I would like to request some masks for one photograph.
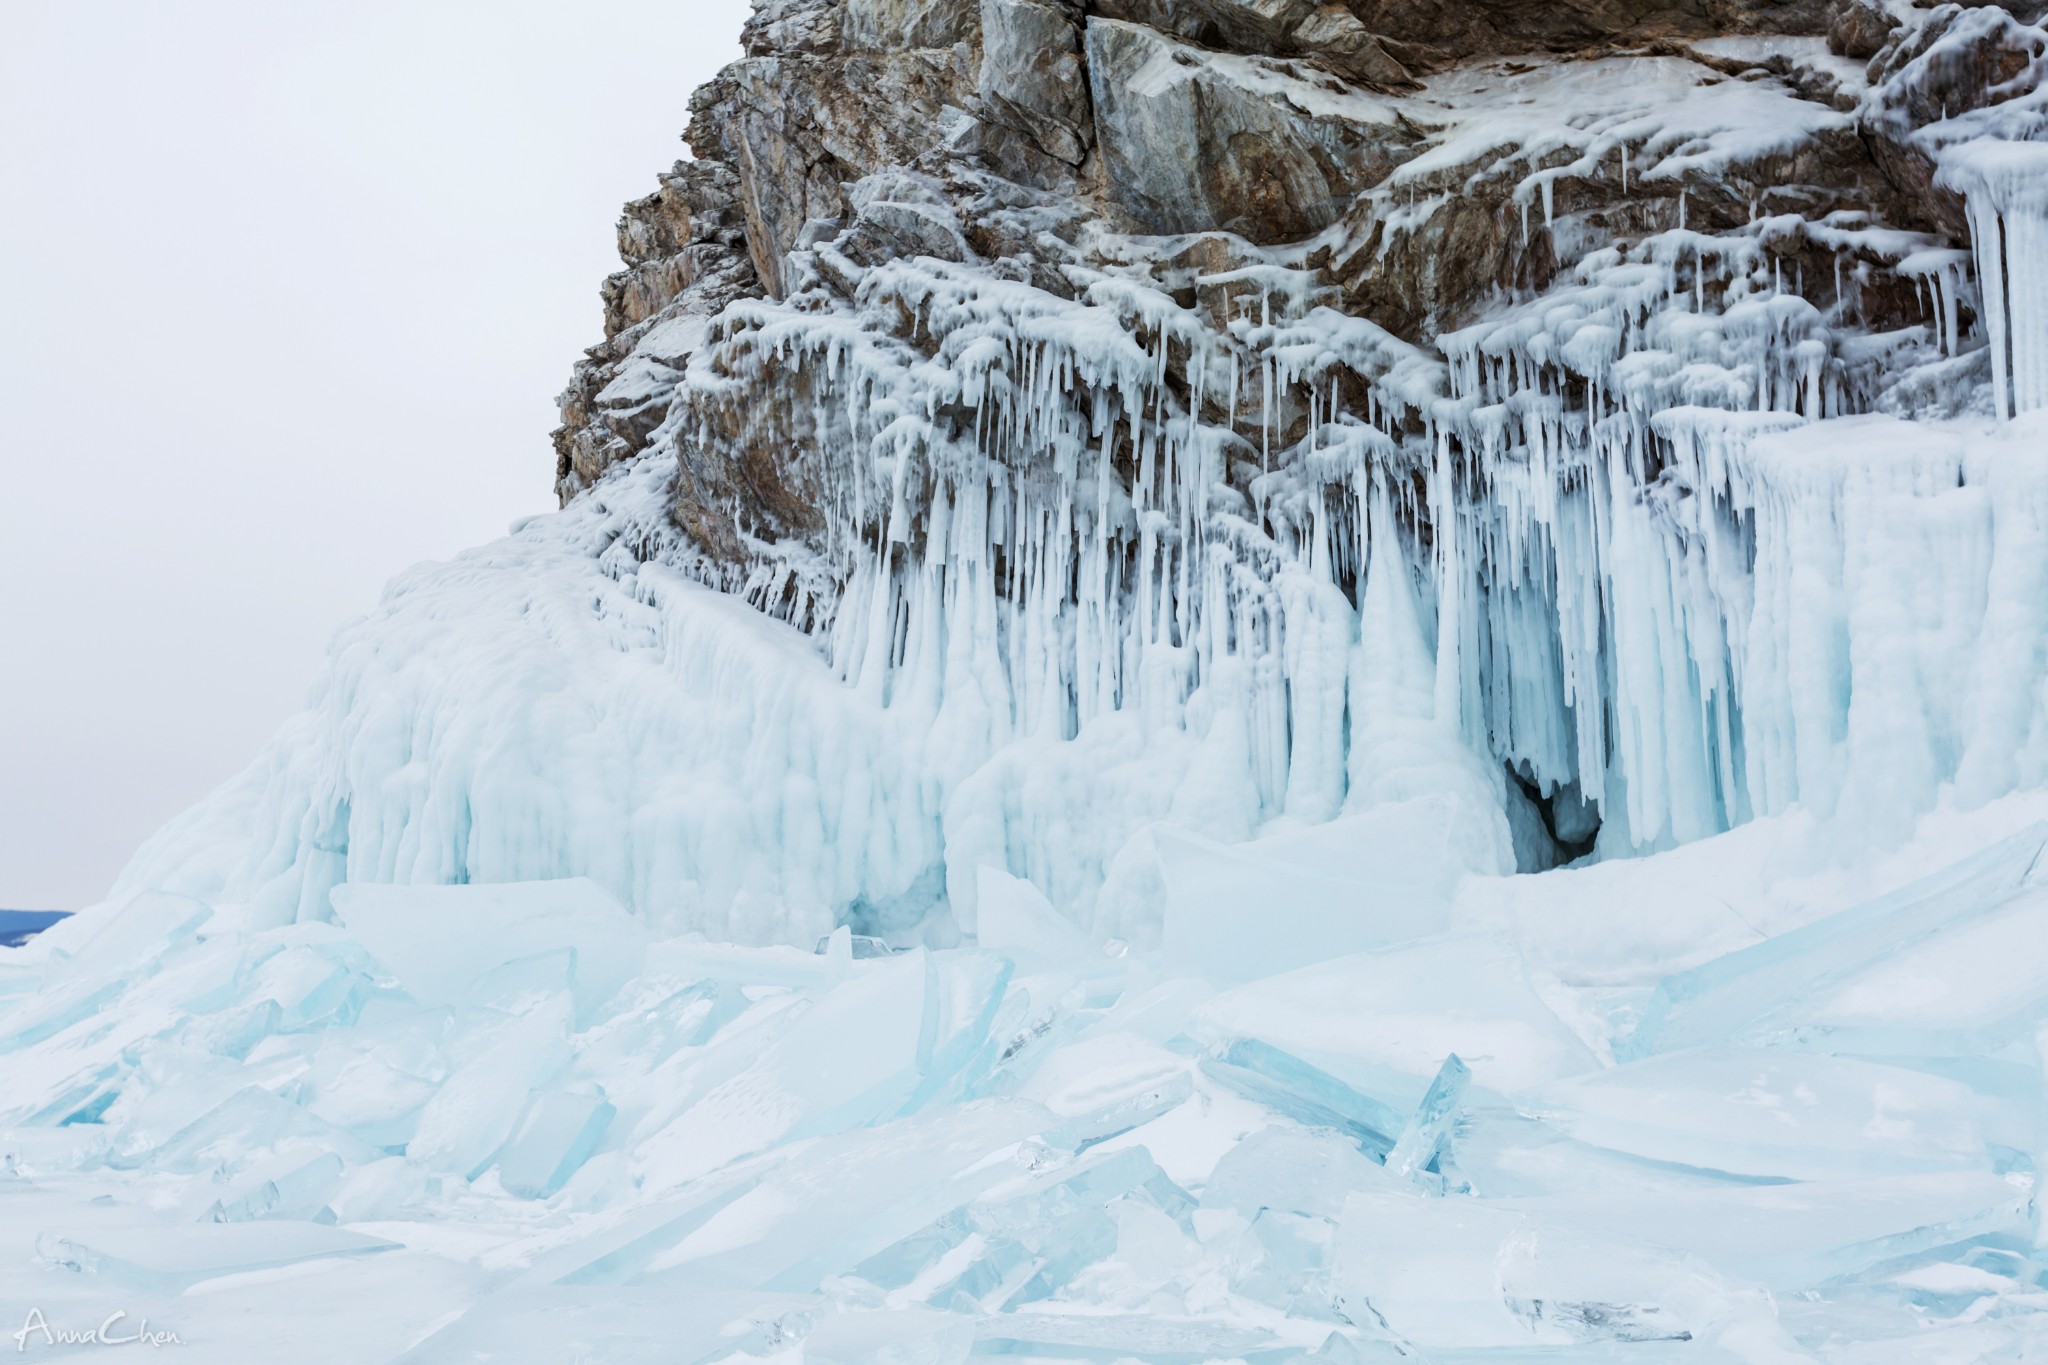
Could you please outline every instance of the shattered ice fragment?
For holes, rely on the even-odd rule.
[[[1503,1094],[1556,1078],[1596,1070],[1598,1059],[1536,992],[1516,948],[1493,938],[1460,936],[1434,939],[1332,960],[1226,990],[1196,1011],[1188,1033],[1200,1041],[1249,1037],[1344,1072],[1388,1072],[1420,1079],[1434,1076],[1446,1055],[1454,1052],[1470,1068],[1474,1083]]]
[[[976,910],[977,940],[980,946],[1005,952],[1017,960],[1024,971],[1040,970],[1046,967],[1101,960],[1103,953],[1085,934],[1058,912],[1033,883],[985,865],[977,870]]]
[[[1991,1167],[1986,1121],[2001,1119],[1994,1104],[1962,1084],[1930,1073],[1866,1061],[1770,1049],[1702,1048],[1660,1055],[1535,1089],[1524,1102],[1554,1126],[1582,1141],[1649,1160],[1756,1177],[1802,1179]],[[1999,1126],[2017,1136],[2029,1123],[2023,1110]]]
[[[500,1182],[511,1194],[541,1199],[557,1192],[597,1148],[617,1111],[600,1093],[583,1093],[553,1089],[535,1093],[497,1159]]]
[[[235,1188],[214,1202],[204,1215],[209,1222],[243,1222],[261,1219],[329,1220],[316,1217],[343,1179],[344,1163],[336,1153],[302,1151],[278,1157],[247,1172]]]
[[[816,955],[832,958],[836,957],[851,960],[865,960],[890,957],[895,952],[886,940],[868,935],[857,935],[842,926],[832,934],[819,938],[815,950]]]
[[[1386,1169],[1400,1176],[1413,1179],[1422,1176],[1436,1158],[1449,1132],[1470,1079],[1469,1069],[1454,1052],[1447,1058],[1420,1104],[1405,1126],[1386,1160]]]
[[[647,936],[643,928],[610,894],[586,878],[556,881],[435,886],[347,884],[330,893],[338,917],[347,928],[421,1005],[453,1004],[489,970],[514,960],[565,948],[574,950],[577,1006],[585,1016],[644,965]]]
[[[474,1179],[508,1138],[527,1103],[529,1092],[555,1074],[568,1060],[569,1007],[566,998],[558,997],[551,1007],[543,1007],[501,1025],[495,1038],[476,1056],[454,1071],[421,1111],[415,1134],[405,1150],[409,1159],[426,1170]]]
[[[1208,1209],[1234,1209],[1249,1218],[1266,1209],[1327,1219],[1340,1217],[1348,1192],[1395,1184],[1383,1168],[1333,1132],[1276,1123],[1244,1138],[1219,1160],[1202,1191],[1202,1204]]]
[[[1313,1065],[1255,1038],[1235,1038],[1201,1061],[1204,1073],[1246,1096],[1307,1125],[1333,1128],[1346,1134],[1371,1156],[1382,1159],[1392,1148],[1403,1125],[1398,1112],[1382,1101],[1362,1093]]]
[[[1795,1008],[1835,983],[1883,959],[1913,950],[1912,946],[1950,922],[2001,905],[2019,891],[2048,841],[2048,824],[2035,824],[1983,851],[1876,901],[1849,909],[1669,977],[1660,983],[1639,1027],[1616,1051],[1625,1058],[1733,1039],[1738,1032],[1754,1028],[1790,1004]]]
[[[1654,1247],[1596,1235],[1529,1210],[1456,1195],[1438,1200],[1410,1192],[1370,1191],[1350,1196],[1339,1230],[1332,1281],[1338,1307],[1353,1323],[1377,1323],[1424,1348],[1485,1349],[1616,1342],[1685,1341],[1733,1322],[1770,1318],[1768,1297],[1715,1275],[1710,1269]]]

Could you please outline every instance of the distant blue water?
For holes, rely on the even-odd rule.
[[[0,947],[19,947],[40,932],[66,917],[68,912],[56,911],[36,911],[0,910]]]

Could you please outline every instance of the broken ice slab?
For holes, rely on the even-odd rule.
[[[819,938],[813,951],[819,956],[843,958],[847,960],[868,960],[892,956],[895,951],[886,940],[868,935],[855,935],[843,926],[832,934]]]
[[[647,951],[647,972],[681,982],[717,982],[754,987],[778,986],[812,990],[828,989],[845,975],[842,964],[828,956],[793,946],[754,947],[692,939],[665,940],[652,944]]]
[[[1202,1072],[1235,1091],[1309,1126],[1333,1128],[1345,1134],[1373,1157],[1383,1159],[1392,1148],[1403,1125],[1400,1114],[1386,1103],[1356,1090],[1330,1074],[1256,1038],[1235,1038],[1223,1044],[1201,1060]]]
[[[814,1298],[742,1292],[679,1292],[672,1288],[521,1285],[515,1290],[484,1298],[398,1358],[392,1365],[527,1365],[536,1360],[601,1362],[605,1365],[679,1365],[732,1358],[732,1354],[786,1343],[800,1337],[823,1307]]]
[[[174,1293],[202,1280],[235,1273],[274,1268],[317,1259],[368,1255],[395,1249],[401,1244],[330,1225],[288,1221],[258,1221],[234,1223],[201,1222],[168,1226],[101,1229],[73,1236],[47,1232],[37,1237],[37,1258],[47,1265]]]
[[[544,1198],[556,1193],[598,1147],[617,1112],[600,1091],[587,1093],[551,1088],[534,1094],[497,1159],[500,1182],[507,1191],[525,1198]]]
[[[325,1151],[301,1150],[280,1155],[249,1170],[228,1189],[214,1198],[200,1217],[209,1222],[244,1222],[262,1219],[277,1219],[332,1222],[332,1213],[320,1218],[328,1199],[342,1184],[344,1164],[340,1155]]]
[[[1339,1311],[1356,1324],[1377,1322],[1423,1349],[1507,1348],[1612,1341],[1636,1342],[1693,1339],[1734,1319],[1769,1319],[1769,1299],[1674,1254],[1587,1233],[1529,1210],[1462,1196],[1439,1198],[1381,1188],[1347,1198],[1334,1252],[1331,1286]]]
[[[736,1288],[805,1292],[1017,1174],[1017,1144],[1053,1122],[1041,1107],[1013,1101],[987,1101],[951,1107],[820,1140],[803,1149],[798,1161],[772,1156],[737,1172],[719,1174],[547,1258],[535,1272],[567,1284],[627,1283],[653,1278],[683,1288]]]
[[[922,1106],[983,1053],[983,1045],[1007,980],[1008,963],[997,954],[960,949],[934,954],[920,948],[882,961],[855,964],[849,977],[816,1000],[799,1007],[750,1061],[712,1086],[639,1146],[637,1159],[647,1179],[662,1187],[678,1185],[735,1159],[793,1138],[841,1132]]]
[[[958,1311],[1007,1311],[1057,1295],[1080,1273],[1126,1245],[1122,1221],[1109,1207],[1144,1206],[1170,1239],[1190,1235],[1194,1200],[1162,1172],[1145,1147],[1131,1147],[1062,1165],[1051,1152],[1035,1159],[1052,1161],[1048,1169],[1017,1171],[1013,1178],[862,1262],[858,1273],[881,1286],[894,1287],[916,1283],[918,1293],[931,1305]]]
[[[504,963],[561,949],[574,949],[577,1007],[584,1019],[645,965],[648,937],[640,923],[600,886],[584,877],[556,881],[435,886],[410,886],[353,883],[334,888],[331,899],[341,923],[417,1002],[427,1006],[456,1003],[481,976]]]
[[[922,1080],[918,1064],[925,1037],[930,968],[924,949],[885,960],[859,964],[852,975],[781,1023],[778,1034],[739,1070],[712,1086],[660,1132],[640,1143],[637,1159],[649,1182],[668,1188],[805,1132],[830,1132],[869,1123],[898,1110]],[[751,1040],[734,1039],[732,1050]]]
[[[1381,1166],[1336,1133],[1282,1123],[1262,1128],[1241,1140],[1218,1161],[1202,1191],[1201,1205],[1208,1209],[1232,1209],[1249,1219],[1265,1209],[1330,1219],[1340,1216],[1347,1193],[1364,1188],[1396,1187],[1396,1183]]]
[[[151,1140],[132,1129],[124,1131],[109,1164],[125,1169],[201,1172],[220,1170],[239,1172],[250,1162],[286,1146],[332,1150],[351,1163],[367,1160],[376,1155],[371,1148],[298,1106],[256,1085],[243,1087],[207,1109],[162,1141]]]
[[[1476,1084],[1501,1093],[1598,1068],[1597,1058],[1533,990],[1517,950],[1493,938],[1460,936],[1435,939],[1323,962],[1225,991],[1197,1010],[1187,1032],[1200,1042],[1251,1037],[1354,1079],[1378,1071],[1415,1078],[1414,1096],[1453,1052],[1468,1064]]]
[[[1493,1207],[1560,1219],[1603,1236],[1675,1248],[1705,1260],[1724,1273],[1784,1290],[1801,1289],[1884,1262],[1978,1239],[2004,1239],[2007,1244],[2026,1244],[2033,1231],[2027,1183],[1987,1172],[1966,1171],[1772,1184],[1677,1185],[1669,1182],[1616,1182],[1601,1188],[1486,1201]]]
[[[271,1000],[278,1006],[275,1024],[278,1032],[294,1032],[351,1022],[373,988],[374,967],[361,947],[347,943],[329,942],[292,945],[265,958],[250,973],[242,994],[250,1001]],[[316,925],[307,927],[332,930],[332,926]]]
[[[1336,1227],[1332,1219],[1267,1208],[1254,1213],[1244,1234],[1220,1249],[1230,1270],[1230,1285],[1236,1293],[1257,1301],[1283,1308],[1288,1315],[1328,1321],[1334,1318],[1328,1275]]]
[[[332,1033],[321,1040],[300,1077],[302,1101],[310,1112],[379,1148],[400,1149],[415,1136],[419,1113],[449,1075],[449,1061],[440,1048],[454,1030],[455,1016],[451,1010],[416,1011]]]
[[[189,940],[212,916],[212,907],[189,897],[157,891],[145,891],[115,908],[97,907],[66,919],[40,936],[34,947],[47,951],[49,982],[133,974]]]
[[[1657,1056],[1524,1092],[1519,1103],[1578,1140],[1648,1160],[1756,1177],[1810,1179],[1923,1171],[1992,1168],[1989,1141],[2024,1148],[2029,1141],[2033,1113],[1981,1097],[1961,1083],[1924,1072],[1855,1059],[1767,1049],[1699,1048]]]
[[[1189,1097],[1193,1089],[1189,1059],[1151,1042],[1128,1034],[1115,1033],[1079,1040],[1048,1050],[1009,1092],[1042,1104],[1065,1121],[1061,1128],[1082,1141],[1095,1141],[1160,1113]],[[1055,1145],[1067,1145],[1049,1134],[1047,1140]]]
[[[99,1125],[70,1125],[54,1127],[28,1127],[0,1130],[0,1177],[34,1178],[49,1174],[90,1169],[104,1160],[108,1147],[108,1135]]]
[[[984,866],[977,869],[976,896],[976,932],[978,945],[1009,954],[1026,973],[1059,966],[1103,962],[1104,954],[1088,936],[1059,913],[1035,884],[995,868]]]
[[[50,1039],[84,1020],[94,1017],[119,998],[128,985],[123,979],[86,976],[59,982],[25,999],[0,1019],[0,1054],[15,1051]]]
[[[499,1024],[488,1044],[454,1071],[420,1111],[417,1127],[406,1149],[407,1158],[426,1170],[475,1179],[511,1134],[528,1102],[529,1093],[569,1063],[570,1007],[567,997],[556,997],[553,1002]]]
[[[926,986],[928,998],[925,1027],[920,1039],[917,1063],[920,1079],[897,1113],[910,1113],[944,1099],[957,1099],[974,1087],[1000,1059],[999,1052],[990,1036],[1014,970],[1011,960],[999,953],[974,949],[954,949],[930,953]]]
[[[1797,1012],[1879,963],[1917,957],[1920,942],[1954,921],[1996,910],[2020,893],[2048,841],[2048,823],[2037,823],[1977,854],[1891,894],[1666,978],[1658,987],[1637,1029],[1616,1050],[1625,1058],[1795,1029]],[[1917,1004],[1916,997],[1932,986],[1946,1000],[1941,982],[1914,969],[1915,991],[1881,1006],[1881,1010]],[[1789,1016],[1778,1029],[1770,1025],[1781,1014]]]
[[[2048,1012],[2048,887],[2030,886],[2000,905],[1960,916],[1916,941],[1909,949],[1889,952],[1856,971],[1835,976],[1802,999],[1790,1000],[1738,1033],[1738,1041],[1830,1051],[1901,1057],[1962,1057],[1994,1053],[2029,1035]]]
[[[1243,982],[1376,947],[1437,933],[1448,927],[1452,896],[1459,881],[1475,869],[1453,798],[1429,797],[1380,807],[1303,831],[1239,845],[1221,845],[1166,827],[1153,833],[1166,890],[1164,941],[1167,961],[1174,969],[1222,984]]]
[[[1469,1069],[1455,1053],[1447,1058],[1420,1104],[1407,1122],[1386,1161],[1386,1168],[1392,1173],[1411,1180],[1421,1178],[1436,1160],[1448,1136],[1470,1080]]]

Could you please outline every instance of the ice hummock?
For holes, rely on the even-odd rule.
[[[69,1022],[48,1010],[96,955],[45,951],[41,982],[3,1007],[56,1025],[0,1054],[7,1099],[0,1186],[31,1261],[0,1275],[9,1292],[73,1306],[130,1293],[158,1324],[247,1359],[273,1285],[357,1284],[381,1305],[375,1324],[330,1311],[310,1360],[546,1360],[563,1343],[596,1359],[802,1360],[1262,1360],[1626,1358],[1767,1361],[1830,1359],[1843,1348],[1935,1352],[1951,1333],[2011,1350],[2030,1340],[2048,1267],[2035,1260],[2041,1030],[2048,1025],[2048,960],[2033,951],[2040,799],[2015,799],[1934,822],[1869,882],[1815,863],[1785,932],[1661,978],[1650,964],[1621,984],[1600,934],[1644,912],[1640,893],[1693,877],[1696,849],[1643,859],[1620,895],[1599,866],[1529,878],[1465,872],[1442,883],[1420,935],[1262,975],[1192,970],[1161,949],[1103,953],[1024,887],[986,882],[1006,899],[995,947],[923,948],[871,958],[622,934],[622,911],[582,881],[343,893],[343,925],[264,927],[231,908],[152,900],[101,917],[106,1004]],[[261,969],[308,943],[345,974],[348,1009],[283,1011],[303,976]],[[1549,921],[1497,913],[1519,890],[1568,898],[1588,935],[1530,951]],[[482,945],[463,931],[464,904],[570,910]],[[1935,996],[1883,975],[1908,952],[1938,955],[1931,983],[1987,982],[1986,991]],[[1333,870],[1291,832],[1242,849],[1247,860]],[[1402,857],[1367,840],[1341,851],[1362,887]],[[1757,856],[1740,833],[1700,846],[1732,862]],[[152,952],[119,929],[147,923],[161,935]],[[1777,821],[1780,845],[1811,826]]]

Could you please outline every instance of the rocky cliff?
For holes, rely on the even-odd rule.
[[[1830,810],[1862,789],[1840,746],[1852,705],[1847,640],[1846,598],[1818,607],[1825,629],[1764,612],[1793,527],[1782,465],[1747,460],[1748,442],[1782,428],[1874,411],[1914,420],[2048,404],[2041,303],[1999,273],[2032,244],[2048,145],[2048,38],[2029,6],[1913,9],[1866,0],[1421,5],[1287,0],[773,0],[746,26],[746,56],[695,95],[686,160],[620,222],[626,270],[605,284],[606,332],[564,394],[558,484],[565,501],[650,451],[672,459],[673,554],[693,575],[815,635],[843,677],[889,697],[922,665],[936,697],[969,670],[1005,719],[982,753],[1021,733],[1071,739],[1098,716],[1143,710],[1150,725],[1201,731],[1202,695],[1248,715],[1249,808],[1213,824],[1241,834],[1278,812],[1307,820],[1465,768],[1476,801],[1505,806],[1521,865],[1686,840],[1795,803]],[[1365,581],[1380,539],[1407,584],[1387,611],[1435,652],[1410,709],[1455,716],[1460,752],[1423,761],[1384,734],[1402,705],[1367,714],[1347,653],[1375,628]],[[1972,771],[1970,721],[1922,677],[1912,703],[1936,715],[1932,776]],[[986,620],[980,662],[958,663],[961,613]]]
[[[1162,234],[1161,287],[1264,256],[1248,248],[1289,244],[1290,285],[1423,346],[1494,304],[1547,287],[1593,248],[1625,244],[1673,225],[1684,199],[1693,231],[1738,235],[1763,215],[1818,225],[1836,212],[1969,245],[1960,196],[1935,186],[1928,130],[1975,110],[2019,100],[2035,122],[2041,38],[2024,5],[1893,12],[1877,0],[1720,0],[1716,3],[1346,5],[1305,0],[781,0],[759,6],[744,35],[747,55],[693,97],[692,153],[620,219],[622,271],[604,284],[606,341],[591,350],[562,399],[558,478],[564,499],[651,443],[694,332],[685,323],[747,296],[851,300],[852,278],[818,263],[841,257],[861,268],[918,255],[978,264],[1066,298],[1076,293],[1063,268],[1113,266]],[[679,489],[683,523],[723,556],[736,548],[714,530],[720,493],[739,486],[773,510],[772,470],[745,477],[726,452],[701,489]],[[1851,244],[1864,275],[1855,320],[1880,330],[1919,316],[1875,237]],[[1815,264],[1815,301],[1824,305],[1837,243],[1784,222],[1770,229],[1771,257],[1794,269]],[[1531,235],[1527,212],[1540,193],[1546,230]]]

